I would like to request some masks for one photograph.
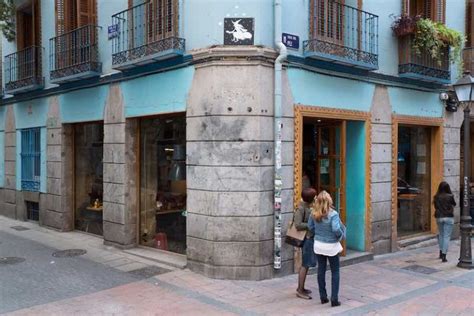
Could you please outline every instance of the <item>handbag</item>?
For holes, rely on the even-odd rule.
[[[288,228],[285,239],[285,242],[293,246],[298,247],[302,247],[306,235],[306,231],[304,230],[300,231],[296,229],[296,226],[294,222],[294,215],[293,213],[293,218]]]

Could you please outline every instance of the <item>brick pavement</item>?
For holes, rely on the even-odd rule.
[[[320,304],[318,299],[302,300],[295,297],[296,275],[275,279],[256,282],[250,281],[235,281],[210,279],[187,270],[177,270],[147,279],[88,294],[15,311],[12,315],[201,315],[263,315],[267,314],[290,315],[324,315],[328,314],[351,315],[433,315],[441,314],[458,315],[472,315],[474,308],[474,272],[457,268],[456,263],[459,250],[459,241],[453,241],[448,257],[449,263],[442,263],[437,258],[438,252],[435,246],[380,256],[373,261],[341,268],[341,283],[340,298],[343,306],[335,308]],[[306,286],[317,292],[316,275],[309,275]],[[410,266],[415,269],[405,269]]]

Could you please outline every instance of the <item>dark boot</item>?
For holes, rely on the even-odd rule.
[[[442,259],[442,252],[440,249],[439,254],[439,259]]]
[[[332,307],[336,307],[341,305],[340,301],[336,300],[338,301],[331,301],[331,305]]]
[[[442,261],[443,262],[447,262],[446,255],[447,254],[442,254],[442,259],[441,257]]]

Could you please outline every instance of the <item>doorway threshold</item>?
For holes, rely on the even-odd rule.
[[[373,260],[374,256],[373,253],[369,252],[363,252],[350,249],[346,249],[346,255],[340,257],[340,266],[342,267],[360,263]]]
[[[187,257],[184,255],[162,250],[143,246],[136,246],[138,247],[123,250],[123,252],[156,262],[177,268],[182,269],[186,268],[187,262]]]
[[[404,236],[403,238],[399,238],[398,243],[398,245],[399,249],[403,249],[406,250],[419,248],[433,245],[437,243],[437,236],[438,235],[427,232],[423,233],[409,236]]]

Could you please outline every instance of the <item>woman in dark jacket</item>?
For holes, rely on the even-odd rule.
[[[295,212],[294,222],[295,226],[298,231],[306,231],[306,234],[302,249],[302,266],[300,267],[298,280],[297,297],[305,299],[311,299],[311,291],[304,288],[307,273],[309,268],[316,266],[316,260],[313,248],[313,235],[308,228],[308,221],[312,211],[311,209],[311,205],[317,192],[312,188],[305,188],[302,192],[302,199],[298,207]]]
[[[435,215],[439,233],[438,236],[439,250],[439,258],[442,259],[442,262],[447,262],[446,256],[448,249],[450,241],[454,223],[454,206],[456,206],[455,200],[448,183],[444,181],[439,184],[438,190],[434,197]]]

